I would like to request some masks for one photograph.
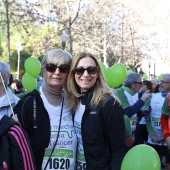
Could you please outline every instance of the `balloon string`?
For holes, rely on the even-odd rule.
[[[14,117],[14,113],[13,110],[9,97],[8,93],[5,86],[3,78],[1,73],[0,71],[0,75],[2,83],[4,87],[7,98],[11,109],[12,114]]]

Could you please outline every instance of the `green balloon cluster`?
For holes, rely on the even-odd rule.
[[[40,61],[36,58],[32,57],[28,57],[30,58],[27,58],[24,64],[24,65],[26,72],[23,76],[22,79],[22,83],[24,88],[29,92],[35,89],[36,87],[37,82],[37,78],[41,71],[41,65]]]
[[[28,57],[30,58],[27,58],[24,64],[25,69],[27,73],[29,73],[32,77],[36,78],[40,73],[41,69],[41,65],[40,61],[36,58],[32,57]]]
[[[106,67],[100,60],[99,63],[106,78],[108,86],[111,87],[115,87],[113,88],[120,86],[124,81],[127,75],[127,71],[126,67],[122,64],[114,64],[113,66],[106,68]]]
[[[157,153],[153,148],[149,146],[144,144],[140,144],[130,149],[125,156],[122,162],[121,169],[122,170],[160,170],[161,168],[160,158],[159,157]]]

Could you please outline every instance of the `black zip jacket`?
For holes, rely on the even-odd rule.
[[[92,97],[93,91],[92,89],[86,93],[81,99],[82,104],[86,106],[86,108],[82,119],[82,123],[81,127],[83,144],[85,157],[86,161],[86,170],[120,170],[122,161],[127,151],[127,148],[125,138],[125,126],[123,114],[123,110],[119,103],[112,97],[108,96],[102,101],[101,101],[97,107],[89,107],[89,103]]]
[[[35,159],[36,166],[37,170],[41,170],[43,158],[44,157],[45,149],[46,148],[48,147],[50,139],[50,121],[48,113],[44,106],[43,102],[38,91],[34,90],[22,98],[14,108],[14,113],[17,114],[20,123],[23,128],[25,129],[29,136],[31,144]]]
[[[4,115],[0,121],[0,169],[7,170],[26,170],[26,169],[30,170],[34,170],[36,169],[35,166],[34,158],[29,141],[28,136],[22,128],[20,128],[19,124],[9,117],[5,115]]]

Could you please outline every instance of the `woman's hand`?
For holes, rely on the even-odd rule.
[[[157,138],[157,134],[156,136],[155,134],[151,136],[151,138],[152,142],[157,143],[160,141],[158,137]]]

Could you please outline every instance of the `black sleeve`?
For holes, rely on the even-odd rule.
[[[30,141],[35,158],[37,169],[41,169],[43,158],[45,152],[45,148],[47,148],[49,144],[51,131],[50,130],[50,121],[48,113],[43,104],[43,102],[38,92],[34,92],[34,93],[29,94],[19,101],[17,105],[16,105],[14,109],[14,113],[17,114],[19,121],[22,127],[27,133],[30,139]]]
[[[144,103],[140,98],[135,104],[124,109],[124,114],[128,116],[130,118],[136,113],[138,112],[141,113],[143,112],[140,112],[140,110],[144,105]]]
[[[33,154],[28,137],[24,130],[19,127],[20,126],[15,125],[11,127],[10,128],[8,132],[8,136],[7,136],[9,143],[9,148],[10,154],[9,154],[11,162],[10,165],[12,170],[21,170],[26,169],[33,170],[37,169],[35,167],[35,163]]]
[[[120,170],[122,161],[127,151],[127,148],[125,138],[125,126],[123,110],[120,104],[113,99],[111,99],[105,104],[104,109],[104,123],[105,125],[108,138],[111,151],[111,164],[112,170]]]

